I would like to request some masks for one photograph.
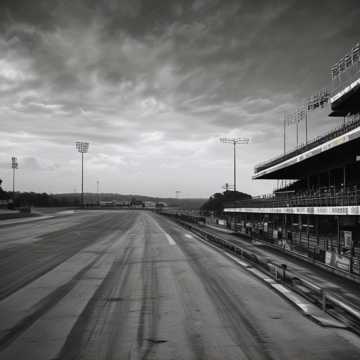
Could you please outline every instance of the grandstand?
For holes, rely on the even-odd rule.
[[[360,48],[357,44],[352,51],[331,68],[332,80],[331,90],[328,97],[331,108],[330,116],[344,117],[343,125],[286,153],[255,166],[253,180],[274,179],[287,183],[290,178],[292,182],[273,192],[273,194],[227,204],[224,211],[232,228],[236,231],[280,245],[290,251],[294,251],[310,257],[342,270],[360,275]]]

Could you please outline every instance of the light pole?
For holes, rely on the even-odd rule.
[[[84,177],[83,165],[84,161],[84,153],[86,153],[88,152],[89,144],[90,143],[86,142],[77,141],[76,143],[76,147],[79,153],[80,151],[82,158],[82,169],[81,188],[81,206],[84,207],[84,187],[83,189]]]
[[[18,169],[18,162],[16,157],[12,157],[12,162],[13,178],[13,202],[15,202],[15,170]]]
[[[224,188],[226,192],[231,190],[232,188],[233,190],[233,185],[228,184],[230,183],[225,183],[222,187],[223,190]]]
[[[222,138],[219,140],[223,143],[228,143],[233,144],[233,148],[234,166],[234,192],[236,192],[236,145],[239,144],[247,144],[249,143],[249,139],[247,138]]]

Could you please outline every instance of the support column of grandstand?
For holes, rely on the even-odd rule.
[[[350,55],[346,55],[332,70],[332,92],[330,96],[331,112],[328,116],[341,116],[350,119],[343,125],[287,153],[256,166],[253,179],[263,179],[292,180],[291,184],[275,191],[273,194],[228,204],[224,211],[233,230],[276,244],[290,251],[295,251],[342,270],[360,275],[360,64],[359,45],[356,45]]]

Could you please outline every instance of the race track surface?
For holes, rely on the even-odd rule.
[[[305,317],[288,302],[221,252],[205,244],[183,229],[161,216],[145,211],[81,211],[76,213],[28,223],[0,227],[0,360],[33,359],[39,360],[70,359],[108,360],[137,359],[310,359],[360,359],[360,343],[359,338],[346,330],[322,327]]]

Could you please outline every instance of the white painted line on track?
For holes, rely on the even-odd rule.
[[[239,259],[238,258],[227,253],[225,253],[225,254],[236,262],[240,264],[241,266],[245,267],[249,267],[250,265],[246,262]]]
[[[59,211],[54,214],[58,215],[63,215],[74,214],[75,212],[75,210],[62,210],[64,211]]]
[[[164,233],[170,245],[176,245],[176,242],[174,240],[169,234],[165,233]]]
[[[296,305],[302,309],[304,313],[309,313],[309,308],[308,304],[300,303],[296,303]]]
[[[164,236],[165,234],[165,236],[168,241],[170,245],[176,245],[176,243],[172,237],[167,233],[164,230],[156,220],[152,218],[153,222],[153,223]]]
[[[279,291],[283,293],[289,293],[290,291],[282,285],[277,283],[272,286],[277,289]]]
[[[29,222],[33,222],[42,220],[54,218],[56,216],[52,215],[45,215],[43,216],[37,216],[22,218],[17,218],[5,220],[1,220],[0,222],[0,226],[5,225],[12,225],[21,224]]]
[[[247,270],[263,280],[267,279],[269,277],[266,274],[261,271],[257,270],[257,269],[252,267],[248,267]]]
[[[275,280],[271,278],[264,278],[263,280],[266,282],[271,284],[275,282]]]

